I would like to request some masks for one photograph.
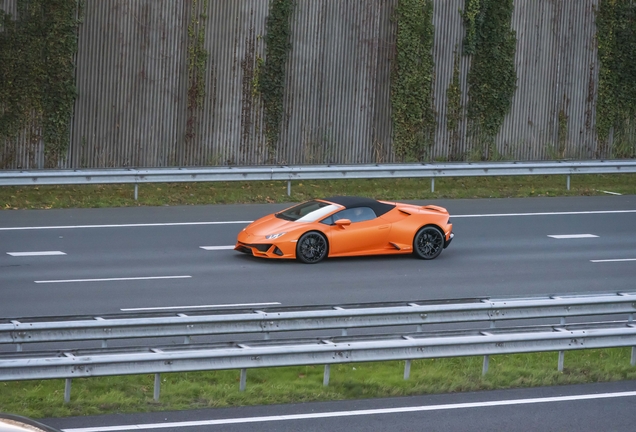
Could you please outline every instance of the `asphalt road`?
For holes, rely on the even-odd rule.
[[[137,430],[147,430],[164,432],[235,431],[323,432],[338,431],[360,432],[377,431],[407,432],[424,430],[429,431],[500,431],[515,432],[538,431],[565,431],[588,432],[633,430],[636,422],[636,385],[632,382],[613,383],[432,395],[394,398],[231,408],[190,411],[52,419],[45,419],[44,422],[63,429],[67,432],[103,432]]]
[[[591,197],[432,201],[449,209],[456,236],[451,246],[435,261],[423,261],[407,256],[332,259],[315,265],[305,265],[292,261],[270,261],[247,256],[231,250],[203,250],[201,246],[231,246],[246,222],[280,209],[285,205],[247,205],[180,207],[142,207],[138,208],[0,211],[0,316],[9,317],[48,315],[116,313],[123,309],[263,303],[277,302],[286,305],[325,304],[487,296],[531,295],[551,293],[633,290],[636,261],[591,262],[599,260],[636,258],[636,196],[603,196]],[[59,252],[65,255],[14,256],[26,252]],[[556,239],[548,236],[589,234],[596,237]]]

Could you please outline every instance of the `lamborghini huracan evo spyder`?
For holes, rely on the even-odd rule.
[[[420,206],[380,201],[368,198],[348,196],[337,196],[328,198],[311,200],[256,220],[241,231],[238,236],[235,250],[263,258],[296,259],[305,263],[316,263],[327,257],[337,257],[388,254],[413,254],[422,259],[435,259],[450,243],[454,236],[447,209],[432,205]]]

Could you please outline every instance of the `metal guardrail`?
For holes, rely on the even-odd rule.
[[[450,300],[434,300],[398,303],[373,303],[332,306],[294,307],[276,307],[253,310],[212,310],[171,314],[143,313],[94,317],[65,317],[17,318],[0,321],[0,344],[15,344],[20,352],[23,344],[51,342],[100,340],[105,348],[108,340],[134,338],[168,337],[183,336],[187,342],[194,336],[211,335],[261,333],[268,339],[271,333],[316,330],[328,330],[339,329],[345,336],[348,329],[357,328],[414,325],[420,332],[425,325],[470,322],[486,322],[493,326],[496,321],[513,320],[558,318],[564,322],[567,317],[618,314],[628,314],[630,321],[636,311],[636,292],[621,292],[608,294],[496,299],[492,298],[481,298]]]
[[[20,359],[15,353],[0,359],[0,381],[66,378],[65,401],[70,400],[71,378],[155,373],[155,400],[159,397],[160,373],[232,369],[241,369],[240,388],[245,389],[247,368],[255,368],[325,364],[323,384],[328,385],[331,364],[379,361],[406,360],[404,379],[409,377],[411,360],[418,359],[484,355],[483,374],[487,372],[489,355],[554,351],[559,351],[559,370],[563,369],[564,351],[585,349],[636,346],[636,326],[631,322],[608,322],[602,323],[567,325],[555,327],[547,326],[522,327],[481,331],[470,330],[432,333],[413,333],[406,335],[394,335],[282,341],[264,341],[182,347],[104,350],[81,352],[35,353]],[[635,351],[633,347],[631,365],[635,364]]]
[[[636,365],[636,326],[633,320],[636,309],[636,292],[613,293],[522,298],[481,298],[411,302],[373,303],[336,306],[278,307],[261,310],[205,311],[199,316],[159,314],[155,312],[97,317],[90,320],[76,317],[43,317],[0,321],[0,342],[9,343],[77,341],[111,338],[146,338],[178,335],[182,336],[232,334],[266,334],[266,340],[152,347],[112,348],[2,353],[0,357],[0,381],[66,378],[65,401],[70,401],[71,378],[81,377],[155,373],[155,399],[159,399],[160,373],[206,370],[241,369],[240,389],[245,390],[247,368],[325,364],[323,383],[328,385],[330,364],[393,360],[406,360],[404,378],[409,377],[411,360],[427,358],[484,355],[483,373],[487,373],[489,356],[497,354],[559,351],[558,369],[563,370],[564,351],[582,349],[632,346],[632,365]],[[269,333],[311,330],[323,331],[341,328],[343,337],[269,340]],[[416,325],[416,333],[345,336],[347,328],[382,327]],[[560,324],[504,328],[494,327],[497,321],[559,318]],[[451,330],[423,332],[425,324],[464,323],[490,324],[488,329]],[[616,315],[627,314],[626,320],[565,325],[567,317]]]
[[[223,181],[288,181],[288,195],[290,192],[290,182],[294,180],[395,178],[407,178],[423,177],[432,179],[431,187],[434,192],[434,179],[440,177],[539,175],[567,175],[567,189],[570,185],[570,175],[581,174],[603,174],[636,173],[636,160],[586,160],[582,161],[504,162],[449,163],[425,164],[327,165],[269,166],[186,168],[151,168],[56,170],[0,171],[0,186],[59,185],[92,184],[135,184],[135,197],[137,197],[137,185],[142,183],[208,182]]]

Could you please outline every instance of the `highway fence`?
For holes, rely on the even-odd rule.
[[[489,355],[558,351],[558,370],[563,371],[564,351],[597,348],[632,347],[631,365],[636,365],[636,326],[633,319],[636,308],[636,292],[615,293],[549,296],[521,298],[482,298],[322,306],[268,308],[261,310],[197,311],[203,315],[192,316],[193,311],[170,316],[166,313],[143,313],[93,317],[41,317],[3,320],[0,324],[0,342],[21,347],[27,343],[52,343],[135,338],[133,347],[109,347],[106,343],[99,348],[20,350],[0,353],[0,381],[65,378],[65,401],[69,402],[72,378],[155,373],[154,399],[159,399],[161,373],[211,370],[240,369],[240,391],[245,389],[248,369],[253,368],[324,364],[323,384],[328,385],[330,364],[405,360],[404,379],[409,378],[412,359],[470,356],[484,356],[482,373],[487,374]],[[342,331],[340,336],[299,336],[271,339],[271,333],[290,334],[284,332],[313,331],[321,334],[336,329]],[[237,340],[190,343],[193,336],[230,334]],[[184,336],[187,344],[157,345],[154,338]],[[440,325],[474,322],[479,328],[438,328]],[[519,320],[542,320],[541,324],[497,326],[498,322],[515,323]],[[374,328],[373,334],[346,335],[353,328]],[[565,323],[575,317],[587,317],[587,322]],[[415,326],[415,331],[393,330],[397,326]]]
[[[285,166],[231,166],[196,168],[179,167],[173,168],[148,168],[53,170],[0,170],[0,186],[76,185],[83,184],[135,184],[135,200],[138,200],[138,185],[144,183],[212,182],[223,181],[287,181],[287,194],[291,195],[291,181],[298,180],[373,179],[384,178],[431,178],[431,192],[435,191],[435,179],[446,177],[543,175],[566,175],[566,188],[570,191],[570,176],[578,174],[609,174],[636,173],[636,160],[586,160],[582,161],[504,162],[495,162],[412,164],[309,165]]]

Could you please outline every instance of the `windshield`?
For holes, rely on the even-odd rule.
[[[335,205],[313,200],[311,201],[305,202],[276,214],[275,216],[278,218],[291,221],[304,222],[313,222],[341,207]]]

